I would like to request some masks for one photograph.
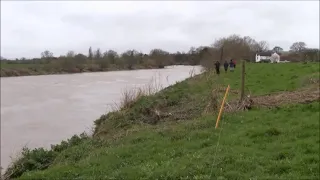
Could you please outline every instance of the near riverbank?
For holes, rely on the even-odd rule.
[[[238,105],[240,82],[240,67],[233,73],[222,73],[219,77],[211,72],[206,72],[183,81],[154,94],[152,86],[136,91],[130,91],[125,93],[117,111],[103,115],[95,121],[95,128],[92,138],[86,135],[74,136],[58,145],[54,145],[51,150],[38,149],[32,150],[24,149],[21,157],[14,161],[5,174],[7,178],[30,179],[42,178],[49,179],[144,179],[245,179],[253,178],[286,179],[302,178],[307,179],[319,179],[319,63],[302,64],[298,63],[276,64],[252,64],[248,63],[246,71],[246,88],[251,100],[247,99],[246,106]],[[226,112],[223,116],[219,130],[214,129],[219,104],[228,84],[231,88],[226,107]],[[247,107],[245,111],[238,107]]]

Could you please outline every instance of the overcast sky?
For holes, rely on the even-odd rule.
[[[271,1],[267,2],[243,1],[226,2],[210,1],[172,1],[158,2],[152,1],[128,2],[122,1],[118,2],[102,1],[72,1],[68,2],[56,1],[49,2],[45,1],[36,2],[18,1],[1,1],[1,56],[8,58],[33,57],[39,57],[41,52],[48,49],[56,56],[64,54],[69,50],[73,50],[77,53],[87,53],[90,46],[94,49],[99,48],[103,50],[111,49],[122,52],[128,49],[135,49],[148,53],[151,48],[160,48],[171,52],[178,51],[187,51],[192,46],[210,45],[217,38],[232,34],[247,35],[259,40],[267,40],[271,47],[278,45],[287,50],[294,41],[305,41],[309,47],[319,47],[319,1],[285,1],[281,2]]]

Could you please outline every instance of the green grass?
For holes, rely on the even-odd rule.
[[[30,64],[32,63],[28,64],[17,64],[19,63],[15,64],[10,64],[1,62],[0,66],[2,67],[0,68],[25,68],[36,67],[40,67],[44,65],[38,64]]]
[[[1,69],[1,77],[20,76],[37,75],[41,75],[50,74],[53,73],[45,69],[45,65],[41,64],[10,64],[2,62],[1,63],[0,65]]]
[[[99,72],[114,71],[123,70],[146,69],[152,69],[150,68],[159,69],[164,68],[164,66],[158,64],[152,60],[150,61],[142,61],[132,66],[123,61],[117,61],[111,64],[110,62],[106,61],[106,59],[102,60],[93,60],[95,61],[88,60],[79,62],[72,59],[59,58],[55,60],[42,60],[42,63],[38,60],[33,61],[31,60],[26,60],[25,62],[19,61],[1,61],[0,64],[1,69],[0,76],[2,77],[23,76],[38,75],[61,74],[75,73],[90,72]]]
[[[209,114],[202,114],[211,97],[211,90],[220,87],[225,88],[229,83],[232,90],[238,90],[240,86],[240,69],[238,65],[235,73],[222,74],[218,77],[210,73],[199,75],[170,87],[154,95],[141,97],[129,107],[102,116],[95,122],[96,126],[94,138],[82,138],[63,143],[50,151],[34,151],[24,156],[20,162],[15,163],[15,169],[22,169],[23,175],[18,179],[184,179],[310,179],[319,179],[319,102],[308,104],[286,105],[272,109],[254,109],[247,112],[241,112],[223,115],[219,130],[214,129],[217,111],[213,111]],[[307,79],[319,77],[319,64],[289,64],[247,64],[246,86],[253,95],[262,95],[282,91],[292,91],[312,85]],[[158,117],[153,113],[154,109],[169,116]],[[228,99],[231,100],[240,97],[235,93],[231,93]],[[39,160],[38,156],[48,159],[46,166],[42,166],[44,160]],[[219,98],[223,95],[223,91],[218,94]]]
[[[124,179],[138,179],[142,178],[149,179],[208,179],[212,178],[231,179],[267,178],[272,179],[294,179],[298,178],[319,179],[319,103],[300,105],[273,110],[255,110],[232,115],[226,115],[222,120],[220,140],[219,136],[220,130],[214,130],[215,116],[209,116],[198,118],[193,121],[187,121],[179,124],[161,125],[155,129],[151,127],[146,127],[131,135],[101,147],[89,147],[86,143],[69,149],[59,155],[54,165],[44,171],[25,173],[20,179],[38,178],[55,179],[67,178],[88,179],[101,179],[105,178]],[[219,139],[219,147],[217,145]]]
[[[218,78],[214,73],[207,73],[199,75],[179,83],[174,86],[169,87],[154,96],[148,96],[140,98],[131,108],[124,109],[123,111],[110,113],[103,116],[95,122],[96,126],[95,133],[110,134],[114,131],[118,131],[118,127],[122,130],[123,128],[127,128],[134,124],[142,122],[146,123],[155,123],[157,118],[152,111],[156,109],[157,110],[164,113],[171,113],[172,115],[166,118],[163,118],[162,121],[173,120],[186,120],[198,117],[202,114],[212,95],[211,94],[212,89],[219,87],[225,88],[229,84],[232,90],[239,90],[241,82],[241,69],[238,68],[234,73],[221,74]],[[317,74],[319,78],[319,64],[316,63],[310,64],[251,64],[248,63],[246,69],[246,91],[249,92],[253,95],[262,95],[282,91],[293,91],[307,86],[305,82],[312,75]],[[229,99],[239,98],[239,94],[235,93],[230,93]],[[223,97],[224,90],[218,94]]]
[[[298,63],[293,63],[271,64],[260,63],[258,64],[246,64],[246,88],[251,91],[252,94],[257,95],[261,95],[275,92],[284,91],[290,91],[295,90],[303,86],[303,80],[307,77],[311,75],[317,76],[319,79],[319,64],[317,63],[302,64]],[[237,66],[236,77],[232,77],[228,76],[224,79],[224,83],[232,85],[230,88],[239,89],[241,84],[240,77],[240,64]]]

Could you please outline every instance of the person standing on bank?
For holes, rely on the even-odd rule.
[[[230,68],[230,72],[233,72],[235,67],[235,65],[232,59],[229,64]]]
[[[220,72],[220,62],[218,61],[215,62],[215,66],[216,74],[218,74],[219,76]]]
[[[229,66],[229,64],[226,60],[224,63],[224,68],[226,74]]]

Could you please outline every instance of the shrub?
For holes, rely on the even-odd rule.
[[[51,149],[48,150],[43,148],[38,148],[31,150],[25,146],[22,150],[21,154],[14,160],[13,161],[6,171],[4,175],[4,179],[10,179],[15,178],[21,176],[24,172],[36,170],[43,170],[47,168],[53,163],[55,159],[59,154],[60,153],[70,147],[76,146],[82,143],[87,140],[92,140],[87,134],[83,133],[82,134],[73,136],[69,139],[67,141],[63,141],[59,144],[55,145],[51,145]]]

